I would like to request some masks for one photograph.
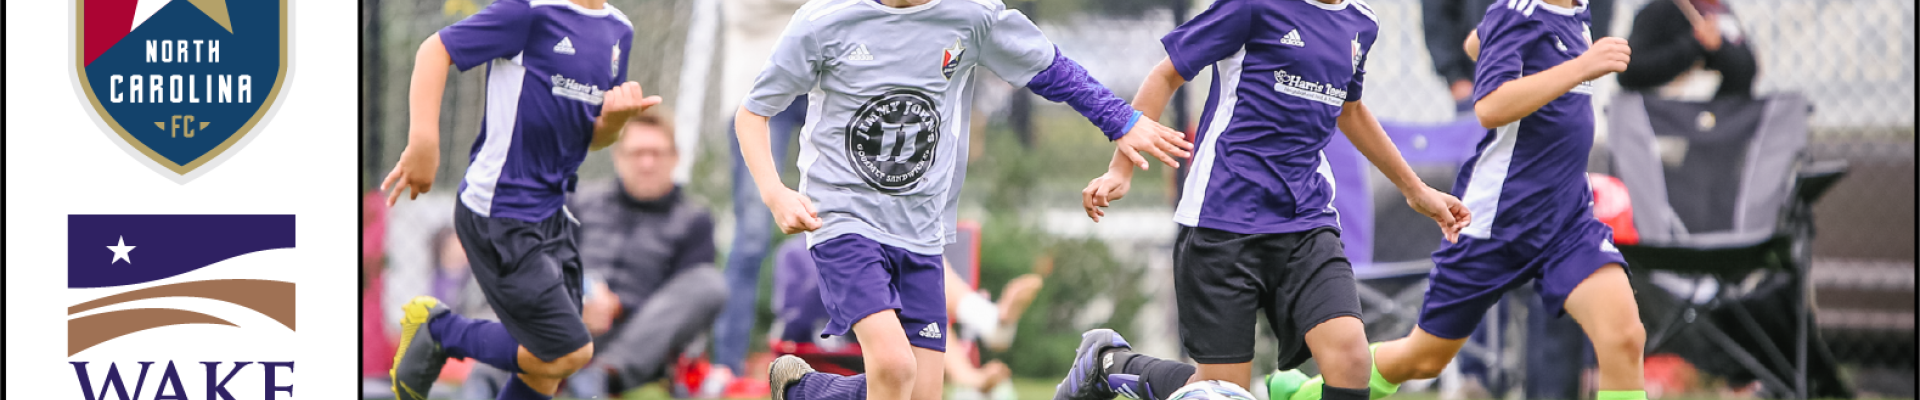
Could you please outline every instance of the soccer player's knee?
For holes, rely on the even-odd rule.
[[[1625,323],[1599,329],[1593,334],[1591,338],[1597,352],[1618,352],[1622,354],[1638,354],[1642,352],[1646,338],[1646,333],[1644,327],[1638,319],[1632,319]]]
[[[558,379],[568,377],[591,361],[593,352],[593,345],[590,343],[580,349],[552,360],[540,360],[543,362],[529,363],[523,362],[520,366],[522,371],[527,374],[541,377]]]
[[[867,366],[867,379],[874,384],[898,388],[911,388],[916,378],[917,362],[911,352],[873,357],[871,364]]]
[[[1330,351],[1316,351],[1313,356],[1325,373],[1355,374],[1364,376],[1370,373],[1371,361],[1371,356],[1364,342],[1360,342],[1358,346],[1340,346]]]

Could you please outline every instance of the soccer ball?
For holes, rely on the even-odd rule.
[[[1243,388],[1231,382],[1215,380],[1209,380],[1192,383],[1181,388],[1171,395],[1168,400],[1255,400],[1254,395]]]

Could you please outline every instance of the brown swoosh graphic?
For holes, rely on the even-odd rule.
[[[235,326],[234,324],[216,317],[191,311],[172,309],[131,309],[101,313],[69,320],[69,356],[108,340],[143,330],[170,325],[199,323]]]
[[[162,297],[195,297],[224,301],[254,310],[279,322],[291,330],[295,328],[295,286],[292,282],[244,279],[221,279],[178,283],[125,292],[82,303],[69,308],[69,315],[125,302]],[[174,309],[147,308],[108,312],[69,320],[69,356],[105,341],[142,330],[168,325],[194,323],[208,323],[236,326],[230,322],[201,313]]]
[[[101,307],[137,300],[166,297],[196,297],[224,301],[245,307],[268,316],[291,329],[295,329],[295,286],[292,282],[244,279],[223,279],[185,282],[142,289],[118,294],[82,303],[69,308],[70,315]]]

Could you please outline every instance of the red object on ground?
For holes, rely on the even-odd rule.
[[[752,398],[767,398],[771,394],[768,382],[762,379],[753,379],[745,377],[737,377],[733,381],[728,384],[723,393],[723,397],[735,399]]]
[[[780,341],[776,338],[770,345],[770,351],[776,355],[794,355],[805,361],[818,372],[830,373],[840,375],[854,375],[862,372],[864,362],[859,344],[849,343],[840,349],[828,350],[812,343],[802,343],[786,341]]]
[[[462,384],[469,375],[476,362],[476,361],[470,358],[449,358],[442,368],[441,374],[437,378],[439,382],[445,382],[457,385]]]
[[[698,393],[710,373],[712,368],[711,364],[704,359],[687,357],[683,355],[677,360],[674,370],[672,384],[680,389],[677,393]]]
[[[1645,384],[1644,388],[1649,398],[1657,398],[1672,395],[1687,393],[1693,390],[1693,385],[1699,378],[1697,369],[1679,356],[1671,354],[1655,354],[1645,358],[1643,362],[1643,375]]]
[[[1593,173],[1589,173],[1588,178],[1594,201],[1593,210],[1595,218],[1613,228],[1613,243],[1623,245],[1638,244],[1638,235],[1633,223],[1633,212],[1627,188],[1619,179],[1608,175]]]

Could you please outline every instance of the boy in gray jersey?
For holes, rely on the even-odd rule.
[[[946,317],[940,250],[951,238],[952,208],[958,195],[959,151],[966,140],[966,108],[975,66],[985,67],[1016,86],[1025,86],[1049,100],[1067,102],[1098,126],[1138,167],[1147,168],[1141,150],[1172,166],[1192,148],[1183,135],[1145,118],[1062,55],[1028,18],[997,0],[816,0],[798,10],[736,116],[736,128],[745,160],[777,224],[787,233],[811,231],[808,244],[819,269],[821,292],[831,318],[822,335],[857,334],[868,375],[844,376],[815,373],[796,357],[776,359],[769,372],[774,399],[939,399]],[[808,120],[801,133],[800,169],[804,177],[798,192],[781,184],[769,152],[767,120],[803,93],[809,99]]]

